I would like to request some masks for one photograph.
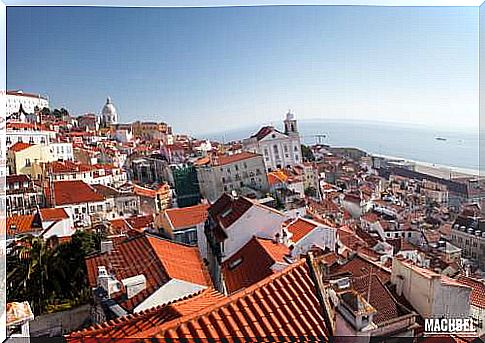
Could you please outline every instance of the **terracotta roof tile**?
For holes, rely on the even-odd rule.
[[[332,274],[344,272],[350,272],[354,277],[358,277],[368,275],[372,269],[373,273],[379,277],[384,284],[390,281],[391,276],[391,272],[388,270],[357,254],[351,259],[347,262],[343,264],[339,265],[334,265],[331,269]]]
[[[298,218],[287,226],[286,229],[294,235],[290,238],[295,243],[297,242],[309,233],[315,229],[318,225],[318,224],[303,218]]]
[[[472,305],[480,308],[485,309],[485,282],[469,277],[460,275],[457,280],[461,283],[471,287],[472,288],[471,299],[471,303]]]
[[[104,201],[104,197],[96,192],[93,187],[84,182],[79,180],[73,181],[57,181],[53,183],[55,201],[55,205],[58,206],[74,204],[94,202],[99,202]]]
[[[224,298],[224,296],[210,287],[198,293],[172,303],[158,306],[138,313],[126,316],[98,325],[92,326],[80,331],[74,332],[65,337],[68,342],[75,341],[82,337],[92,337],[116,339],[127,338],[138,336],[143,336],[148,337],[152,334],[156,333],[158,327],[164,323],[200,310]]]
[[[33,231],[34,215],[18,215],[16,216],[11,216],[7,217],[6,230],[8,236],[13,236],[17,234],[24,234],[29,233]],[[41,230],[40,226],[38,229]]]
[[[222,155],[217,157],[217,165],[225,165],[234,163],[248,159],[252,158],[259,157],[262,159],[261,155],[250,152],[245,151],[240,153],[229,155]]]
[[[381,279],[376,275],[372,273],[372,277],[368,274],[352,278],[352,284],[355,290],[361,294],[378,312],[374,315],[374,322],[377,324],[399,317],[400,313],[397,302],[383,284]],[[370,294],[369,291],[369,281],[372,280],[370,283]]]
[[[56,221],[69,218],[68,214],[66,212],[63,208],[42,208],[44,209],[40,209],[40,213],[43,220],[46,221]]]
[[[34,145],[32,144],[30,144],[21,142],[17,142],[11,146],[8,150],[14,152],[18,152],[26,149]]]
[[[209,209],[209,214],[225,228],[229,227],[235,222],[254,205],[249,199],[242,197],[233,198],[227,194],[223,194]]]
[[[290,251],[285,245],[271,241],[273,240],[254,237],[240,249],[240,250],[223,263],[222,268],[226,289],[230,294],[247,287],[265,278],[273,273],[272,266],[278,262],[287,264],[284,258]]]
[[[186,299],[187,310],[194,307],[195,311],[169,321],[165,321],[158,325],[151,325],[149,329],[130,335],[129,338],[148,338],[152,337],[156,339],[184,338],[188,339],[203,338],[224,339],[228,337],[239,338],[247,337],[255,339],[271,336],[280,341],[285,339],[314,340],[323,340],[328,338],[328,333],[308,266],[304,259],[281,271],[249,287],[245,290],[228,297],[205,301],[201,304],[191,305],[192,299]],[[71,341],[90,341],[89,337],[105,337],[107,336],[86,330],[67,337]],[[136,324],[129,323],[128,327],[132,329]],[[108,329],[113,324],[107,324]],[[177,302],[172,305],[177,307]]]
[[[207,218],[209,205],[205,204],[200,204],[198,205],[181,208],[173,208],[165,210],[167,216],[175,229],[178,229],[196,226],[198,224],[205,222]]]
[[[131,311],[155,291],[171,279],[177,279],[198,284],[204,286],[210,286],[210,278],[196,247],[187,246],[156,237],[144,235],[139,235],[133,238],[128,239],[116,245],[111,253],[97,254],[86,259],[89,287],[95,287],[97,278],[98,266],[106,266],[120,280],[141,274],[146,277],[146,289],[137,294],[130,299],[124,299],[123,294],[116,294],[113,298],[121,304],[126,310]]]

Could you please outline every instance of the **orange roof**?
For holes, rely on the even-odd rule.
[[[163,184],[157,189],[152,189],[144,187],[134,184],[133,187],[133,192],[137,195],[147,197],[154,198],[159,194],[166,192],[170,190],[170,188],[168,184]]]
[[[457,280],[461,283],[472,287],[471,299],[471,305],[484,309],[485,309],[485,282],[466,276],[460,275]]]
[[[238,338],[249,337],[272,337],[277,340],[282,337],[288,340],[327,340],[329,334],[308,265],[304,259],[249,287],[244,291],[236,293],[228,297],[210,298],[202,301],[197,297],[190,298],[185,300],[188,313],[172,320],[167,320],[160,324],[149,324],[147,319],[141,322],[142,327],[149,326],[149,328],[141,331],[136,329],[136,323],[129,322],[124,325],[121,318],[103,325],[107,330],[115,325],[121,325],[117,329],[126,332],[131,329],[131,333],[123,338],[152,338],[164,340],[176,338],[209,338],[218,339],[230,337]],[[68,337],[68,341],[89,341],[89,337],[110,337],[109,334],[102,334],[88,329]],[[164,313],[168,308],[163,306],[158,313]],[[213,290],[205,290],[200,294],[207,294]],[[176,302],[171,306],[178,306]]]
[[[198,252],[198,248],[143,234],[138,235],[115,245],[115,249],[109,253],[100,253],[86,258],[87,273],[89,285],[94,288],[97,283],[98,266],[110,266],[117,279],[120,280],[141,274],[146,277],[146,288],[128,300],[121,291],[112,297],[124,308],[130,311],[140,304],[158,289],[172,279],[177,279],[198,284],[202,286],[211,286],[211,280]]]
[[[288,177],[284,172],[280,170],[276,170],[276,171],[269,172],[267,175],[268,179],[268,181],[271,186],[280,183],[285,183],[288,181]]]
[[[194,295],[191,295],[170,304],[162,305],[130,315],[122,317],[97,325],[92,326],[80,331],[70,333],[66,338],[67,342],[77,341],[80,337],[93,337],[115,339],[124,339],[135,336],[142,336],[149,337],[150,333],[155,334],[159,326],[167,322],[198,311],[224,298],[222,294],[211,288],[208,288]]]
[[[15,152],[18,152],[26,149],[34,145],[32,144],[30,144],[21,142],[17,142],[11,146],[8,150]]]
[[[80,162],[64,161],[55,161],[47,164],[47,167],[50,172],[58,174],[59,173],[63,173],[84,172],[88,172],[93,170],[93,167],[91,165],[79,163]]]
[[[211,281],[209,275],[203,265],[198,248],[181,244],[149,236],[147,238],[159,259],[160,259],[169,277],[201,285],[207,286],[211,284]]]
[[[58,181],[54,182],[54,189],[55,205],[58,206],[64,205],[103,201],[104,197],[96,192],[93,187],[84,182],[79,180],[73,181]]]
[[[165,213],[169,219],[175,229],[185,228],[194,226],[201,223],[205,222],[207,218],[209,205],[205,204],[201,204],[197,205],[183,208],[173,208],[165,210]]]
[[[377,275],[383,283],[390,281],[391,277],[391,272],[388,270],[364,257],[357,254],[346,263],[342,265],[334,265],[331,269],[331,274],[341,273],[345,272],[349,272],[355,277],[357,277],[369,275],[371,270],[373,274]]]
[[[239,153],[230,155],[226,155],[218,156],[218,165],[225,165],[233,163],[256,157],[260,157],[261,155],[250,152],[243,152]]]
[[[68,214],[66,212],[63,208],[42,208],[44,209],[40,209],[41,216],[43,220],[48,221],[55,221],[69,218]]]
[[[139,232],[143,231],[147,228],[151,227],[154,221],[154,219],[153,215],[149,214],[147,215],[135,216],[128,218],[126,218],[126,222],[134,229]]]
[[[294,235],[290,238],[295,243],[297,242],[313,230],[319,225],[306,219],[302,218],[298,218],[285,228]]]
[[[32,228],[34,220],[34,215],[19,215],[7,217],[7,222],[6,227],[7,231],[7,235],[12,235],[32,232]],[[15,227],[15,229],[12,228]]]
[[[240,250],[223,263],[222,268],[226,289],[230,294],[252,285],[270,275],[273,274],[272,266],[278,262],[288,264],[283,258],[290,253],[289,248],[283,244],[274,242],[272,240],[253,237],[250,241],[243,246]]]

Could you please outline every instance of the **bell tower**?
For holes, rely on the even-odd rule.
[[[290,135],[298,135],[297,121],[296,120],[293,113],[289,110],[286,115],[286,119],[284,121],[285,130],[285,134]]]

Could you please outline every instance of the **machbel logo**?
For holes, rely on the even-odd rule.
[[[475,329],[471,318],[425,318],[425,333],[430,335],[433,334],[450,334],[455,333],[470,334],[475,333]]]

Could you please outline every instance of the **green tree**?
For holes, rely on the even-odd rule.
[[[315,161],[315,157],[311,149],[307,146],[303,144],[302,143],[301,148],[303,159],[305,161],[310,162]]]
[[[29,301],[36,315],[45,312],[54,305],[68,302],[72,305],[88,302],[90,294],[87,282],[87,273],[85,263],[86,256],[98,251],[102,237],[102,233],[90,232],[76,232],[69,242],[58,244],[56,237],[45,240],[39,237],[27,236],[18,241],[7,258],[7,301]]]

